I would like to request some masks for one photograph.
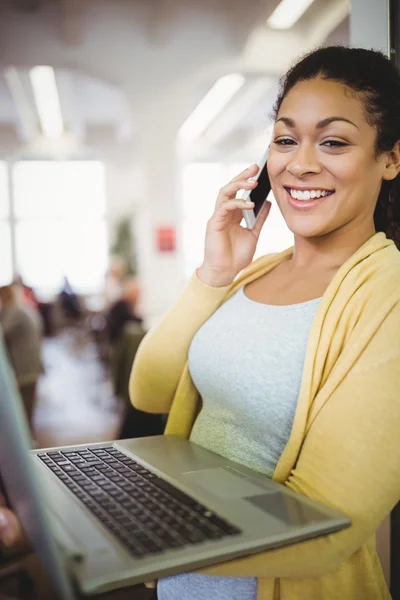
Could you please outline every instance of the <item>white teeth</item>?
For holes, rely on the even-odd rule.
[[[330,192],[323,190],[300,190],[290,189],[289,191],[291,196],[295,199],[305,201],[307,201],[311,199],[323,197],[327,196]]]

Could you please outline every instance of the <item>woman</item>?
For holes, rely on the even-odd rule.
[[[352,527],[340,532],[157,582],[159,600],[229,599],[233,600],[312,599],[374,600],[390,598],[376,552],[374,532],[400,498],[400,445],[397,440],[400,417],[400,253],[396,246],[400,247],[400,78],[394,67],[383,55],[369,50],[334,47],[317,50],[300,61],[284,78],[276,105],[274,131],[267,165],[275,198],[295,241],[293,249],[252,262],[259,234],[270,210],[267,204],[252,231],[241,228],[242,211],[253,207],[235,197],[239,189],[253,189],[257,165],[251,166],[222,188],[207,227],[204,261],[174,306],[143,342],[136,357],[130,381],[131,400],[137,408],[151,412],[170,413],[166,432],[183,436],[214,451],[266,474],[296,491],[342,511],[352,519]]]

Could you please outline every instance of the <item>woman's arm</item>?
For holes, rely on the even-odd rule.
[[[130,398],[135,407],[144,411],[158,413],[168,413],[171,406],[175,391],[187,360],[188,350],[193,336],[200,327],[219,306],[237,275],[252,262],[260,232],[270,210],[271,202],[266,202],[258,215],[257,222],[251,230],[240,226],[243,216],[243,210],[252,210],[253,203],[236,198],[237,191],[245,189],[250,190],[257,186],[257,182],[253,179],[260,168],[254,164],[239,174],[220,190],[216,202],[214,211],[207,224],[205,243],[204,260],[198,271],[199,278],[195,275],[180,297],[159,325],[150,332],[143,341],[134,362],[130,383]]]
[[[338,509],[350,517],[352,524],[350,528],[333,534],[201,570],[203,574],[223,576],[244,576],[274,578],[314,578],[335,571],[341,563],[352,556],[372,535],[400,498],[400,445],[398,439],[398,432],[400,420],[400,344],[398,340],[400,318],[388,321],[378,337],[386,338],[385,348],[387,353],[380,351],[383,346],[377,345],[375,351],[369,347],[350,373],[336,389],[316,418],[306,437],[296,466],[286,483],[288,487],[306,496]]]
[[[180,296],[158,325],[151,330],[142,341],[135,358],[130,378],[129,391],[132,404],[137,408],[144,411],[154,413],[168,413],[170,408],[179,380],[187,360],[189,347],[194,335],[201,326],[218,307],[223,300],[230,286],[220,287],[211,287],[203,283],[195,274]]]

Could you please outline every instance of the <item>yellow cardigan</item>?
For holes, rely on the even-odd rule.
[[[390,598],[375,548],[375,531],[400,498],[400,253],[383,233],[377,233],[339,269],[322,298],[312,326],[306,355],[302,382],[292,432],[276,468],[273,479],[304,495],[336,508],[351,517],[352,527],[340,532],[203,569],[199,572],[208,575],[258,577],[258,600],[378,600]],[[131,399],[136,408],[155,413],[170,413],[166,432],[188,438],[201,405],[199,395],[190,377],[187,364],[188,349],[195,333],[220,305],[240,287],[261,276],[292,255],[290,249],[278,255],[263,257],[252,263],[230,287],[214,288],[206,286],[195,275],[177,301],[158,325],[148,333],[140,347],[133,366],[130,382]]]

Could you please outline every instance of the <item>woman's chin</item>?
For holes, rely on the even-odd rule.
[[[310,223],[305,223],[301,224],[288,221],[285,221],[288,227],[295,237],[307,238],[311,238],[320,237],[326,234],[328,228],[322,224]]]
[[[300,214],[298,212],[294,213],[290,207],[284,205],[279,207],[288,228],[293,234],[295,237],[308,238],[317,238],[326,235],[335,230],[335,224],[336,218],[335,214],[326,214],[319,210],[317,214],[309,212],[304,212]]]

